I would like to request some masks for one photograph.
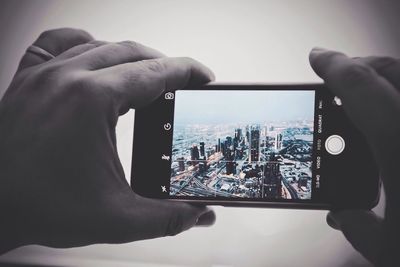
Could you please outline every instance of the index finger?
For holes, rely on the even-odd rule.
[[[115,93],[117,101],[120,106],[120,112],[123,113],[130,108],[140,108],[150,103],[161,95],[165,90],[177,90],[192,85],[199,85],[207,83],[214,79],[214,75],[211,70],[199,62],[190,58],[179,57],[177,58],[165,57],[122,64],[94,71],[96,81],[101,86],[105,86],[110,89]]]

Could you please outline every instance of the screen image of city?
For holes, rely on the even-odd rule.
[[[194,197],[286,200],[310,200],[312,195],[312,163],[315,93],[311,90],[300,90],[238,91],[232,90],[226,91],[218,90],[196,91],[182,90],[176,91],[173,130],[170,187],[169,194],[177,198]]]

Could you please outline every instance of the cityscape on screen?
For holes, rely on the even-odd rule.
[[[212,197],[274,199],[311,199],[312,187],[312,164],[314,112],[314,91],[211,91],[207,92],[185,91],[177,91],[175,102],[175,109],[170,186],[170,195],[178,197],[190,196],[195,197]]]

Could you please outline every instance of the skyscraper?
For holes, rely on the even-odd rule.
[[[241,128],[237,128],[236,130],[235,128],[235,137],[239,142],[241,140],[242,136],[242,129]]]
[[[182,157],[178,158],[177,159],[179,166],[179,171],[181,172],[185,170],[185,165],[184,158]]]
[[[220,144],[220,150],[224,157],[225,155],[226,157],[226,149],[225,142],[224,142]]]
[[[206,154],[205,156],[205,143],[204,142],[200,142],[200,156],[205,158]]]
[[[282,135],[281,133],[277,133],[275,139],[275,148],[276,150],[280,150],[282,147]]]
[[[248,133],[249,139],[249,162],[259,161],[259,157],[260,139],[260,128],[258,125],[254,125],[249,127],[249,135]]]
[[[227,147],[229,147],[233,145],[232,141],[232,137],[231,136],[227,136],[226,138],[225,145]]]
[[[207,165],[206,158],[204,157],[199,158],[202,160],[199,163],[199,173],[204,174],[202,173],[206,172],[207,168]]]
[[[263,136],[267,136],[268,134],[268,126],[266,125],[264,125],[262,133]]]
[[[199,150],[197,146],[195,145],[194,144],[190,150],[191,154],[191,157],[192,165],[196,165],[197,164],[200,157],[199,152]]]
[[[282,186],[281,179],[282,181],[282,176],[280,172],[280,167],[279,163],[276,158],[275,155],[271,155],[269,161],[265,164],[264,168],[263,187],[263,197],[268,198],[281,198],[282,194]]]
[[[227,161],[226,162],[226,174],[228,175],[232,174],[236,174],[236,162],[234,160],[234,151],[229,148],[226,148],[226,157],[225,157]]]

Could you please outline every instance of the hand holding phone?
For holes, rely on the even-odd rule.
[[[400,126],[398,118],[400,114],[400,60],[386,57],[369,57],[352,59],[341,53],[319,49],[314,49],[310,55],[310,62],[315,71],[327,84],[331,90],[343,100],[343,107],[350,119],[365,136],[367,141],[370,145],[379,168],[380,176],[383,181],[386,197],[386,206],[385,217],[381,218],[369,210],[346,210],[331,212],[328,216],[328,222],[332,227],[342,230],[347,239],[368,259],[379,266],[399,266],[399,260],[397,254],[400,237],[399,227],[400,223],[400,196],[399,192],[400,184],[398,169],[400,145]]]
[[[148,104],[165,90],[181,88],[189,84],[203,84],[214,78],[210,70],[195,60],[184,58],[169,58],[155,50],[133,42],[110,43],[96,41],[86,32],[73,29],[58,29],[44,32],[33,45],[53,54],[54,58],[41,57],[28,51],[23,58],[18,71],[0,103],[0,208],[2,215],[0,222],[0,254],[22,245],[37,244],[55,247],[70,247],[101,243],[121,243],[176,234],[193,226],[212,224],[215,214],[206,207],[144,198],[133,193],[126,180],[117,152],[115,128],[119,116],[131,108],[137,108]]]

